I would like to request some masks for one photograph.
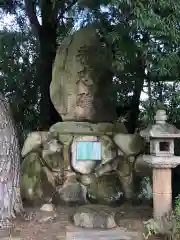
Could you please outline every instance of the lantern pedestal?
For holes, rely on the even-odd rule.
[[[174,168],[180,164],[180,157],[178,156],[162,156],[146,155],[142,155],[139,159],[140,164],[148,166],[153,169],[152,170],[153,180],[153,208],[154,218],[156,219],[160,219],[165,215],[172,212],[172,185],[171,183],[173,181],[171,180],[172,168]]]
[[[161,218],[162,217],[166,214],[167,214],[171,213],[172,209],[172,196],[171,177],[171,169],[168,169],[164,168],[160,169],[154,168],[153,171],[153,210],[154,218],[157,219]]]

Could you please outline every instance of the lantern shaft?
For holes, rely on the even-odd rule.
[[[155,168],[153,170],[153,196],[154,218],[157,219],[158,219],[162,217],[167,214],[171,213],[172,209],[172,195],[171,176],[171,169],[163,168],[159,169]]]

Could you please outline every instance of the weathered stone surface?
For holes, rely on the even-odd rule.
[[[85,186],[87,186],[93,182],[95,181],[96,177],[94,174],[86,174],[78,175],[77,173],[77,177],[80,182]]]
[[[78,208],[73,215],[72,219],[75,226],[87,228],[97,228],[110,229],[116,227],[115,218],[114,220],[115,214],[115,210],[109,207],[101,205],[85,205]]]
[[[66,240],[70,240],[74,239],[81,240],[144,240],[143,235],[141,232],[133,231],[123,227],[118,227],[110,229],[104,230],[106,229],[90,229],[80,228],[69,224],[66,228]]]
[[[114,159],[113,159],[110,161],[104,164],[101,164],[97,166],[94,172],[97,177],[103,176],[103,175],[111,173],[116,171],[119,159],[118,157]]]
[[[118,151],[117,147],[110,137],[106,136],[101,136],[100,139],[100,141],[102,145],[101,149],[102,159],[102,164],[104,164],[108,162],[117,157],[117,149]]]
[[[25,157],[21,165],[21,179],[20,183],[21,187],[21,193],[22,199],[26,200],[30,203],[32,203],[40,201],[44,201],[47,199],[51,198],[53,193],[55,192],[55,188],[56,184],[54,176],[51,171],[49,171],[46,167],[42,167],[41,162],[44,162],[43,161],[41,157],[38,153],[31,153]]]
[[[152,174],[152,167],[149,166],[147,162],[144,161],[143,155],[139,155],[135,160],[134,167],[134,171],[135,171],[137,175],[145,177],[143,176],[151,176]]]
[[[61,153],[62,149],[63,146],[59,143],[57,139],[49,139],[49,140],[43,143],[43,150],[46,151],[47,154],[47,151],[49,155],[51,155],[55,153]]]
[[[71,143],[73,139],[73,136],[71,135],[61,135],[58,131],[58,140],[64,145],[65,145],[69,146]]]
[[[68,121],[66,122],[59,122],[51,126],[50,131],[50,132],[54,132],[59,133],[60,137],[59,141],[60,140],[61,141],[62,136],[60,135],[64,135],[65,134],[70,136],[75,135],[113,135],[117,133],[122,133],[126,134],[127,132],[127,130],[124,124],[125,123],[120,123],[112,124],[114,123],[109,123],[103,122],[105,123],[99,123],[81,122]]]
[[[56,210],[54,205],[52,204],[43,204],[41,208],[40,209],[41,211],[48,212],[52,212]]]
[[[57,176],[59,179],[63,178],[64,165],[63,152],[63,146],[59,143],[57,139],[51,139],[43,143],[42,157],[43,159],[43,165],[49,169],[49,170],[53,172],[53,174]]]
[[[66,240],[78,239],[79,240],[142,240],[144,239],[142,234],[138,232],[134,231],[129,231],[128,229],[121,227],[110,229],[104,231],[104,229],[100,230],[101,229],[81,229],[77,227],[73,226],[67,226],[66,229]]]
[[[29,153],[37,150],[48,137],[49,133],[48,132],[44,132],[36,131],[38,132],[33,132],[29,133],[24,143],[21,153],[22,157],[24,157]]]
[[[133,167],[131,162],[129,158],[120,156],[119,159],[117,168],[117,172],[119,179],[120,179],[122,188],[126,199],[131,200],[129,199],[133,199],[134,195],[134,191],[133,174]]]
[[[82,204],[86,203],[86,196],[87,192],[86,188],[82,184],[77,181],[75,176],[71,176],[64,184],[62,188],[61,186],[57,191],[59,196],[59,203],[64,203],[68,205],[71,205]]]
[[[145,141],[139,136],[141,135],[135,134],[127,134],[119,133],[114,136],[114,141],[122,152],[127,156],[137,155],[144,150],[145,146]]]
[[[87,193],[88,198],[92,203],[105,204],[109,205],[109,204],[113,205],[119,203],[117,204],[123,203],[124,199],[124,194],[122,191],[122,189],[120,181],[117,175],[115,174],[114,174],[105,175],[98,178],[90,184],[87,188],[88,194]]]
[[[43,201],[46,200],[51,199],[52,195],[55,191],[56,185],[62,184],[64,177],[64,170],[63,151],[63,147],[53,134],[45,132],[37,132],[32,134],[26,139],[30,141],[25,143],[25,153],[29,148],[30,152],[25,158],[21,166],[21,190],[23,199],[29,202]],[[34,138],[34,143],[32,142]]]
[[[61,44],[57,52],[53,68],[52,81],[50,87],[50,91],[51,99],[57,111],[62,117],[63,121],[72,120],[76,120],[105,121],[112,121],[116,119],[115,104],[114,107],[109,95],[113,77],[111,69],[112,59],[112,53],[103,43],[98,32],[96,27],[91,26],[89,27],[84,27],[72,35],[69,35]]]
[[[132,172],[133,168],[132,164],[133,166],[133,164],[128,157],[122,156],[117,157],[119,158],[119,159],[117,167],[117,171],[119,176],[130,176]]]

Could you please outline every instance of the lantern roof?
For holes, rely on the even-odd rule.
[[[155,124],[154,125],[150,125],[145,129],[140,132],[140,135],[145,138],[159,138],[163,139],[162,138],[166,139],[170,138],[172,139],[176,138],[180,138],[180,130],[176,128],[176,127],[172,125],[167,123],[167,115],[165,110],[163,110],[159,109],[159,111],[158,109],[154,118],[155,122]]]

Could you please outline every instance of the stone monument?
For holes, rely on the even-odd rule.
[[[142,152],[144,148],[144,140],[137,134],[128,134],[124,124],[120,122],[116,122],[116,110],[115,103],[111,102],[112,74],[112,56],[110,50],[103,41],[99,32],[97,26],[88,26],[67,37],[61,44],[58,49],[54,63],[52,81],[50,87],[50,91],[51,99],[58,113],[62,116],[63,122],[59,122],[50,127],[49,131],[45,132],[34,132],[29,134],[24,144],[22,151],[24,159],[22,166],[22,179],[21,184],[22,196],[31,200],[36,199],[52,199],[53,192],[56,192],[60,198],[57,203],[64,202],[68,204],[75,203],[85,203],[89,202],[105,204],[110,204],[121,203],[126,199],[131,199],[133,194],[133,162],[138,154]],[[29,167],[30,164],[35,167]],[[43,184],[48,186],[44,187]]]
[[[112,79],[113,75],[112,70],[112,54],[109,48],[103,42],[95,26],[91,26],[89,27],[84,27],[63,41],[59,47],[57,53],[54,63],[52,81],[50,87],[50,91],[51,99],[57,111],[61,116],[64,121],[79,121],[102,122],[113,122],[116,118],[116,112],[115,105],[112,103],[110,94],[112,85]]]

